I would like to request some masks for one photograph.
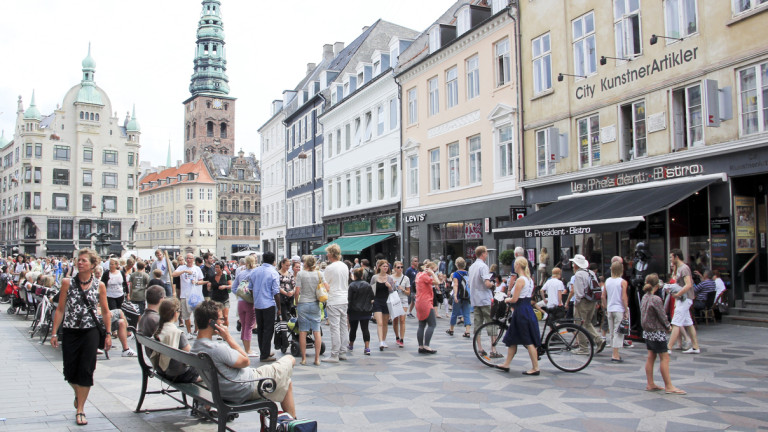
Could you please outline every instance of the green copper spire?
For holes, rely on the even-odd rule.
[[[42,116],[35,103],[35,93],[33,89],[33,91],[30,104],[28,108],[25,112],[23,116],[25,120],[32,119],[41,120]]]
[[[0,135],[0,148],[2,148],[6,146],[9,142],[5,137],[4,134],[4,129]]]
[[[130,120],[126,125],[126,131],[129,132],[140,132],[140,127],[135,115],[135,103],[133,106],[132,115]]]
[[[82,67],[83,77],[81,81],[81,88],[78,93],[75,103],[85,103],[97,105],[104,105],[102,99],[100,92],[96,88],[94,80],[95,68],[96,64],[91,55],[91,48],[89,43],[87,56],[82,60]]]
[[[201,16],[198,26],[196,48],[196,53],[194,61],[194,70],[189,89],[193,96],[203,93],[225,95],[229,93],[228,78],[226,74],[226,61],[223,25],[220,13],[220,0],[203,0]]]

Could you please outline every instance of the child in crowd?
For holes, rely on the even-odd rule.
[[[659,282],[658,275],[654,273],[646,277],[643,290],[645,294],[641,301],[641,323],[643,330],[643,337],[646,343],[648,355],[645,367],[647,382],[646,391],[656,391],[665,390],[666,394],[685,395],[685,391],[674,386],[671,381],[669,369],[670,357],[667,346],[667,334],[670,330],[670,325],[665,312],[661,298],[655,294],[659,288]],[[664,381],[665,387],[657,386],[654,381],[653,369],[657,355],[660,357],[660,372]]]
[[[565,288],[561,279],[562,275],[562,271],[558,266],[552,269],[552,275],[541,288],[541,292],[543,300],[535,304],[535,307],[542,312],[543,319],[546,320],[549,313],[553,313],[555,308],[562,306],[562,295],[565,291]],[[546,307],[546,311],[542,310]]]

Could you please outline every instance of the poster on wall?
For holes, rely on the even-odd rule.
[[[750,197],[734,196],[735,219],[735,234],[736,244],[735,251],[737,254],[746,253],[756,253],[756,224],[755,201],[754,197]]]
[[[711,269],[720,271],[721,277],[728,287],[730,284],[730,218],[725,217],[710,219],[711,245]]]

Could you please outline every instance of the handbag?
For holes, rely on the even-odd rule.
[[[405,314],[399,294],[395,291],[390,293],[387,299],[386,303],[389,310],[390,316],[393,319]]]
[[[319,281],[319,282],[316,289],[316,295],[318,302],[324,303],[327,302],[328,298],[328,292],[325,287],[322,277],[322,276],[318,271],[317,273]]]
[[[97,329],[99,333],[99,338],[98,349],[104,350],[105,346],[105,342],[107,335],[106,329],[103,320],[96,316],[95,311],[93,305],[89,304],[84,296],[84,292],[80,286],[80,282],[75,278],[77,284],[77,288],[81,299],[95,323]]]
[[[617,333],[621,335],[625,335],[629,334],[629,320],[627,319],[623,319],[620,323],[616,330]]]
[[[246,280],[242,280],[238,286],[235,293],[236,297],[237,297],[248,303],[253,304],[254,302],[253,292],[249,288],[249,282]]]

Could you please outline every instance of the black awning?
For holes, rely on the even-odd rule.
[[[583,196],[573,195],[542,208],[538,211],[519,220],[510,222],[506,226],[492,230],[496,238],[543,237],[600,232],[622,231],[634,228],[645,219],[644,217],[672,206],[712,183],[723,179],[715,176],[706,179],[651,188],[636,189],[603,194],[592,194]]]

